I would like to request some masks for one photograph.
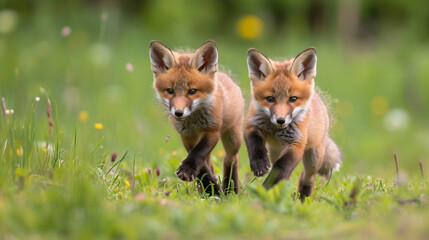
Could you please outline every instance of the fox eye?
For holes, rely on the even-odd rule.
[[[298,98],[295,96],[293,96],[289,98],[289,102],[293,103],[297,101]]]
[[[271,96],[267,96],[269,97],[266,97],[266,100],[271,103],[275,102],[275,98]]]
[[[189,95],[193,95],[198,91],[195,89],[190,89],[188,92]]]
[[[167,91],[167,93],[171,95],[174,94],[174,89],[170,88],[169,88],[165,91]]]

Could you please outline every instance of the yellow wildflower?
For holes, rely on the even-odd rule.
[[[383,96],[377,96],[373,98],[371,102],[371,109],[373,114],[376,115],[380,116],[386,114],[386,113],[388,109],[388,103],[387,99]]]
[[[88,112],[86,111],[81,111],[79,114],[79,120],[82,122],[86,122],[88,118]]]
[[[252,40],[255,39],[261,35],[263,28],[263,23],[261,19],[255,16],[251,15],[246,15],[239,19],[237,25],[237,31],[240,36],[246,39]]]
[[[99,130],[103,129],[103,124],[101,123],[95,123],[94,126],[97,130]]]
[[[18,156],[22,156],[23,155],[23,151],[22,147],[20,147],[16,149],[16,155]]]
[[[128,180],[127,180],[124,182],[126,186],[126,188],[130,188],[130,184]]]
[[[25,176],[26,172],[25,169],[21,168],[17,168],[15,171],[15,174],[20,177],[21,177]]]

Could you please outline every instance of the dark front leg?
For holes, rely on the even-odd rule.
[[[186,181],[193,181],[198,174],[205,163],[205,160],[215,146],[218,141],[219,137],[219,132],[210,132],[205,134],[195,146],[190,150],[186,159],[182,161],[181,165],[179,167],[176,172],[176,174],[181,180]]]
[[[239,192],[240,186],[238,172],[238,159],[236,155],[232,158],[234,159],[231,165],[224,164],[223,169],[223,187],[222,185],[225,194],[230,194],[228,193],[235,192],[237,195]]]
[[[302,151],[298,149],[294,148],[292,148],[288,150],[287,149],[286,153],[281,156],[274,164],[272,169],[270,173],[265,180],[263,184],[264,187],[268,189],[272,187],[279,182],[279,181],[284,179],[289,180],[291,174],[299,162],[302,158],[303,154],[303,149]]]
[[[247,146],[250,164],[251,169],[254,175],[259,177],[265,175],[269,171],[270,165],[265,144],[265,141],[261,133],[257,130],[253,128],[254,129],[246,130],[245,141]]]
[[[199,173],[197,177],[199,192],[202,194],[209,194],[209,196],[219,196],[220,194],[220,189],[219,185],[215,176],[212,172],[208,163],[204,164]]]

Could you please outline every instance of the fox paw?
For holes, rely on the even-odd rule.
[[[270,163],[268,159],[266,157],[265,159],[261,159],[253,160],[250,161],[250,166],[252,171],[255,176],[260,177],[265,175],[269,171],[270,167]]]
[[[189,182],[193,181],[196,177],[198,172],[196,168],[192,166],[191,166],[185,162],[182,162],[178,169],[175,171],[177,177],[184,181],[188,181]]]

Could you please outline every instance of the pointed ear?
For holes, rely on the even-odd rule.
[[[252,81],[255,80],[265,80],[267,76],[271,74],[273,72],[273,68],[271,63],[269,59],[264,55],[262,53],[255,49],[250,49],[248,52],[247,62],[248,64],[249,77]]]
[[[165,72],[175,66],[175,59],[171,50],[160,42],[158,41],[151,41],[150,46],[149,54],[151,62],[151,68],[154,73],[161,73]]]
[[[293,62],[290,70],[292,74],[296,75],[299,79],[304,80],[313,80],[316,75],[316,71],[317,59],[316,50],[313,48],[309,48],[298,54],[298,55]]]
[[[192,68],[196,69],[201,73],[215,73],[217,70],[218,57],[218,53],[216,45],[214,41],[206,41],[195,53],[192,59],[190,64]]]

